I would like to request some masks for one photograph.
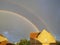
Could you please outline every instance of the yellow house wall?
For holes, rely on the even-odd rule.
[[[44,29],[38,37],[37,40],[38,40],[42,43],[56,43],[56,40],[55,39],[50,33],[45,30]]]
[[[5,45],[9,42],[8,41],[4,41],[0,43],[0,45]]]
[[[49,44],[41,44],[44,45],[51,45]]]

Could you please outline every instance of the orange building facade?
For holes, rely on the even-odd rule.
[[[33,32],[31,33],[30,34],[30,45],[42,45],[42,42],[41,44],[38,40],[34,39],[37,38],[40,33],[41,32]]]

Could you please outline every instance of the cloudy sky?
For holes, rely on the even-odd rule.
[[[41,31],[43,28],[45,28],[54,35],[57,40],[60,40],[60,30],[59,30],[60,29],[60,24],[59,24],[60,23],[60,0],[0,0],[0,10],[10,11],[10,12],[13,12],[19,14],[25,17],[25,18],[27,18],[29,21],[31,21],[31,23],[32,23],[37,26],[36,26]],[[21,19],[19,18],[18,19],[20,19],[19,22],[17,22],[17,24],[15,24],[16,22],[17,17],[14,17],[14,16],[10,16],[10,14],[7,14],[5,13],[5,16],[4,16],[4,13],[1,13],[1,15],[0,15],[0,20],[1,20],[0,22],[0,32],[2,31],[4,35],[7,35],[10,32],[10,30],[13,30],[13,32],[16,32],[17,34],[20,34],[16,32],[16,29],[18,32],[21,31],[22,32],[22,30],[20,30],[21,29],[21,26],[19,24],[21,24],[21,23],[18,23],[21,22]],[[31,28],[30,29],[29,28],[27,28],[28,31],[25,32],[27,34],[27,32],[30,32],[30,30],[32,31],[31,29],[32,29],[32,27],[35,27],[30,25],[30,23],[26,24],[29,25],[26,27],[31,26]],[[11,35],[11,38],[12,38],[12,33],[8,35]],[[36,31],[36,29],[35,28],[33,28],[33,30],[35,30]],[[8,30],[8,32],[4,30]],[[6,24],[8,25],[5,27]],[[9,24],[9,22],[12,22]],[[26,30],[23,30],[23,32]],[[17,35],[15,36],[17,38]],[[6,20],[5,22],[4,20]],[[15,22],[13,20],[15,20]],[[26,20],[25,22],[27,22]],[[8,24],[6,22],[8,22]],[[23,25],[24,23],[22,23]],[[14,24],[13,26],[12,24]],[[8,38],[9,36],[7,36]],[[3,17],[5,17],[3,18]],[[8,17],[10,17],[8,18]],[[8,21],[8,20],[10,20]],[[18,25],[16,26],[16,25]],[[12,15],[12,14],[11,14]],[[3,16],[2,15],[3,15]],[[5,19],[4,18],[5,18]],[[11,19],[10,19],[11,18]],[[2,20],[3,20],[3,21]],[[6,24],[5,24],[6,23]],[[9,25],[8,24],[9,24]],[[10,24],[11,24],[11,25]],[[12,26],[12,27],[11,26]],[[11,28],[10,27],[11,27]],[[25,28],[25,27],[24,27]],[[15,34],[15,33],[14,33]],[[23,35],[24,36],[24,35]],[[20,38],[20,37],[19,37]],[[9,38],[10,39],[10,38]],[[16,40],[15,41],[16,41]]]

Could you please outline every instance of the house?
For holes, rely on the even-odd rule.
[[[33,34],[33,31],[30,35],[30,44],[33,45],[56,45],[56,41],[53,35],[45,30],[44,28],[42,31],[43,32],[34,32]]]
[[[8,43],[8,39],[1,34],[0,35],[0,45],[6,45]]]
[[[30,35],[30,45],[43,45],[37,40],[36,39],[40,33],[41,32],[31,32]]]

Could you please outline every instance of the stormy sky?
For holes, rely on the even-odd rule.
[[[30,21],[31,21],[31,23],[32,23],[37,26],[36,26],[41,31],[43,28],[46,28],[49,32],[51,32],[55,37],[57,40],[60,40],[60,0],[0,0],[0,10],[6,10],[6,11],[10,11],[19,14],[25,17],[26,18]],[[10,14],[6,14],[4,15],[4,13],[0,13],[0,19],[1,21],[0,21],[0,32],[3,32],[4,35],[6,35],[7,37],[11,37],[12,39],[11,40],[14,39],[12,38],[12,34],[16,35],[15,37],[17,38],[17,37],[19,33],[18,32],[20,31],[20,34],[22,32],[27,34],[27,32],[29,32],[32,31],[32,29],[34,29],[36,31],[34,28],[32,28],[33,26],[31,28],[27,28],[27,29],[25,27],[27,26],[27,27],[32,25],[30,25],[30,23],[27,23],[26,26],[24,27],[25,29],[29,31],[25,31],[25,30],[20,30],[22,28],[23,29],[23,27],[21,26],[21,19],[18,16],[19,22],[16,22],[17,17],[14,16],[12,16],[12,14],[11,14],[11,17]],[[16,32],[16,33],[11,33],[11,31],[10,30],[13,30],[13,32]],[[20,39],[21,35],[19,36]],[[11,35],[11,36],[9,36],[9,35]],[[15,39],[14,41],[16,41]],[[6,20],[6,21],[3,21]],[[27,21],[24,21],[27,22]],[[7,34],[10,33],[10,34]],[[4,19],[4,18],[6,18]],[[11,22],[9,23],[9,22]],[[18,23],[16,24],[16,23]],[[5,25],[7,25],[5,26]],[[13,26],[11,27],[11,26]],[[7,30],[5,31],[5,30]],[[16,34],[17,33],[17,35]],[[24,35],[22,37],[24,36]],[[8,22],[8,23],[7,22]],[[20,22],[20,23],[19,22]],[[23,24],[23,23],[22,23]],[[16,25],[16,26],[15,26]],[[27,25],[28,25],[28,26]],[[16,31],[17,31],[17,32]],[[7,35],[8,35],[8,36]],[[9,38],[10,39],[10,38]]]

